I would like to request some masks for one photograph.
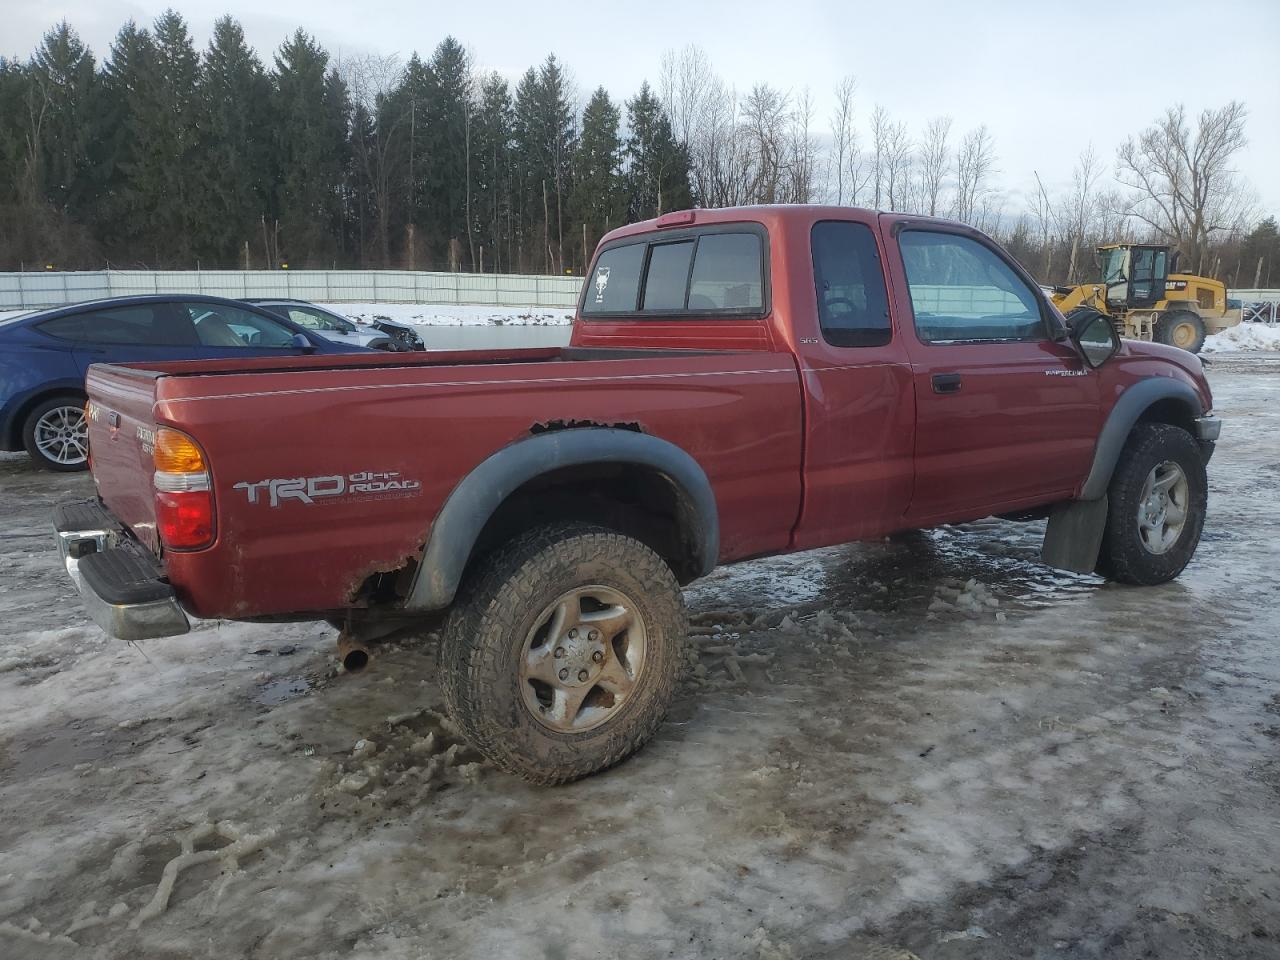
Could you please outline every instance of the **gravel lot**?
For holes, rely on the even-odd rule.
[[[104,637],[84,616],[50,540],[50,505],[91,491],[86,477],[38,474],[21,455],[0,456],[0,957],[763,958],[1280,957],[1280,359],[1232,355],[1209,371],[1226,428],[1211,470],[1210,515],[1197,559],[1177,583],[1144,590],[1052,573],[1035,562],[1040,526],[993,521],[725,568],[687,592],[700,660],[659,737],[629,763],[568,788],[534,789],[477,763],[441,716],[431,637],[400,636],[359,676],[336,676],[329,627],[203,623],[189,636],[130,647]]]

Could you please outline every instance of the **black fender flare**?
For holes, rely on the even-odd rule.
[[[686,510],[685,522],[690,524],[698,576],[706,575],[716,566],[719,553],[719,516],[711,484],[701,466],[686,452],[669,441],[632,430],[606,427],[578,427],[533,435],[502,448],[480,463],[453,489],[433,523],[404,608],[411,611],[442,610],[452,602],[473,549],[486,523],[506,499],[526,482],[561,468],[597,463],[631,464],[655,469],[675,487]]]
[[[1205,414],[1200,398],[1194,390],[1183,381],[1167,377],[1151,377],[1134,383],[1122,393],[1105,422],[1096,446],[1093,462],[1079,499],[1087,501],[1097,500],[1106,495],[1116,463],[1132,429],[1145,411],[1155,403],[1169,398],[1186,405],[1191,418],[1197,418]]]

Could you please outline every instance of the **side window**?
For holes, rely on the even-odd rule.
[[[291,306],[288,310],[289,319],[300,326],[310,330],[321,330],[331,327],[321,317],[309,311]]]
[[[71,315],[57,318],[47,321],[38,325],[38,329],[45,334],[65,340],[75,341],[83,339],[83,330],[86,319],[81,315]]]
[[[642,304],[642,311],[660,311],[683,310],[685,306],[690,267],[695,241],[688,241],[652,245]]]
[[[907,229],[899,238],[918,335],[925,342],[1039,340],[1046,336],[1038,299],[1030,287],[998,256],[982,243],[961,235]]]
[[[83,342],[107,345],[186,346],[195,344],[194,334],[185,318],[173,312],[170,303],[147,303],[135,306],[96,311],[79,315],[82,325],[79,339]]]
[[[850,347],[880,346],[890,342],[892,335],[888,306],[887,290],[874,236],[866,224],[838,221],[822,221],[813,226],[811,242],[815,288],[820,326],[824,339],[833,346]]]
[[[357,327],[351,322],[339,316],[320,309],[292,307],[288,311],[288,316],[290,320],[308,329],[321,330],[340,333],[354,333]]]
[[[583,308],[584,315],[634,311],[637,305],[641,276],[646,248],[644,242],[610,248],[600,255],[590,280]]]
[[[763,305],[762,259],[760,237],[753,233],[704,234],[698,238],[689,288],[688,307],[689,311],[760,310]]]
[[[182,305],[192,321],[201,345],[215,347],[286,348],[292,346],[293,330],[263,315],[221,304],[193,302]]]

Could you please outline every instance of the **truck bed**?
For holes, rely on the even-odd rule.
[[[414,567],[435,517],[455,485],[494,452],[530,434],[595,424],[637,431],[669,440],[694,457],[711,481],[721,515],[743,518],[721,530],[721,561],[785,548],[801,502],[802,401],[797,363],[789,352],[572,348],[365,355],[93,366],[88,374],[94,475],[108,509],[158,556],[149,440],[160,425],[182,430],[198,442],[207,454],[216,508],[216,541],[204,551],[165,554],[165,566],[186,608],[200,616],[242,617],[337,609],[357,603],[370,579]],[[317,481],[375,477],[389,489],[360,496],[259,498],[269,481]]]

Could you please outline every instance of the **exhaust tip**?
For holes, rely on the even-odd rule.
[[[344,668],[347,672],[352,673],[358,672],[362,670],[368,665],[370,658],[368,653],[364,648],[351,648],[341,652],[341,661]]]

